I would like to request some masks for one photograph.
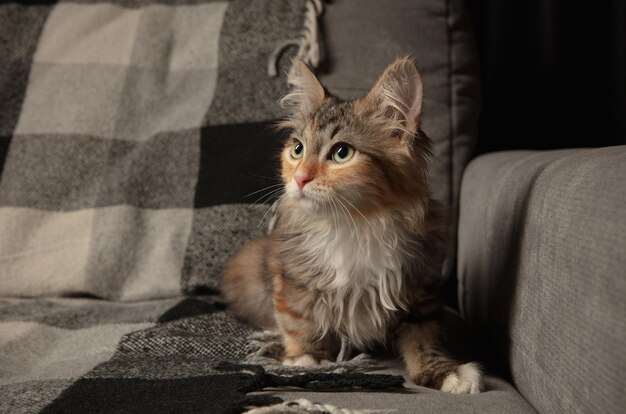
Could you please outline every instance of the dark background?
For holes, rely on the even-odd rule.
[[[478,45],[481,69],[482,111],[476,154],[505,149],[545,149],[575,147],[591,147],[626,144],[625,68],[626,45],[625,22],[626,24],[625,0],[600,0],[593,2],[583,2],[572,0],[534,0],[514,1],[492,0],[467,0]]]
[[[551,149],[577,147],[595,147],[626,144],[626,30],[626,0],[600,0],[593,2],[581,2],[574,0],[532,0],[516,1],[494,0],[465,0],[470,12],[480,58],[481,96],[482,105],[478,139],[474,155],[495,151],[515,149]],[[450,277],[443,289],[447,304],[457,305],[456,277]]]

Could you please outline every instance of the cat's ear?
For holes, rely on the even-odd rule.
[[[419,127],[423,96],[423,83],[413,61],[406,57],[397,60],[387,68],[373,88],[363,100],[361,104],[376,120],[384,124],[393,134],[402,138],[412,138]]]
[[[281,101],[281,105],[295,111],[308,114],[313,112],[322,105],[326,95],[324,88],[306,64],[298,59],[294,59],[291,69],[288,76],[288,83],[292,89]]]

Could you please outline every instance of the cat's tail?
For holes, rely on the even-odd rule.
[[[229,307],[236,315],[254,326],[265,329],[270,329],[276,327],[276,321],[274,315],[272,293],[272,279],[268,267],[268,259],[270,255],[271,241],[267,236],[246,243],[230,261],[227,266],[221,284],[221,292]]]

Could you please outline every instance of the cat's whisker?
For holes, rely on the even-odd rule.
[[[365,220],[372,231],[372,235],[375,237],[386,246],[390,248],[392,248],[393,247],[386,242],[386,241],[381,238],[377,236],[379,232],[373,230],[375,230],[370,220],[365,217],[365,215],[344,196],[338,193],[336,194],[339,196],[352,206],[363,218]]]
[[[331,206],[333,217],[333,221],[335,225],[335,237],[339,227],[338,218],[336,217],[335,206],[335,202],[332,197],[332,195],[331,194],[330,201],[332,202]]]
[[[345,204],[341,203],[341,200],[337,199],[344,207],[345,208],[347,213],[354,224],[355,231],[357,231],[357,227],[356,222],[353,217],[352,214]],[[358,211],[358,209],[351,204],[345,197],[338,193],[335,194],[342,198],[346,201]],[[365,241],[367,245],[364,247],[369,248],[369,238],[365,236]],[[359,239],[359,252],[361,249],[361,243],[360,238],[356,238]],[[365,221],[369,224],[370,224],[368,220],[366,218]],[[365,218],[365,216],[362,217]]]
[[[280,190],[275,191],[268,196],[263,202],[264,203],[269,203],[281,196],[283,193],[282,189]]]
[[[371,222],[353,203],[349,201],[346,197],[339,193],[335,194],[340,197],[346,202],[363,218],[370,228],[371,229],[373,230],[374,228]],[[375,233],[377,232],[372,232]]]
[[[336,224],[338,231],[341,225],[339,213],[339,207],[337,202],[333,199],[334,213]]]
[[[323,206],[324,214],[327,218],[328,215],[327,208],[330,212],[332,217],[332,207],[330,203],[324,203],[322,204]]]
[[[272,209],[275,203],[272,203],[266,211],[262,217],[259,221],[256,227],[257,231],[261,225],[264,221],[267,215]],[[283,194],[279,194],[281,195],[275,193],[274,195],[267,200],[268,201],[273,200],[271,199],[279,197]]]
[[[256,229],[258,229],[261,225],[265,219],[267,215],[272,209],[273,208],[275,203],[272,203],[265,213],[264,214],[257,225]]]
[[[243,197],[246,198],[258,193],[275,187],[281,186],[284,184],[280,183],[282,184],[275,184],[265,187],[253,192],[248,194]]]
[[[250,173],[251,176],[258,178],[271,180],[276,181],[283,182],[283,180],[281,178],[273,177],[264,176]]]
[[[336,193],[336,195],[340,197],[344,200],[354,209],[361,215],[366,222],[371,225],[371,223],[366,217],[354,204],[349,201],[346,197],[339,193]]]
[[[276,189],[272,191],[263,195],[252,203],[251,202],[252,205],[263,204],[273,197],[271,196],[273,196],[281,191],[280,189]]]
[[[254,202],[251,204],[256,204],[260,202],[264,199],[267,198],[265,201],[265,202],[272,198],[272,196],[283,191],[283,189],[281,186],[280,188],[274,189],[268,193],[264,195],[259,198]]]
[[[354,219],[350,213],[348,208],[342,203],[340,199],[336,199],[336,200],[345,211],[345,215],[350,219],[354,227],[354,233],[357,240],[358,249],[359,253],[362,249],[361,237],[360,239],[359,234],[358,228]]]
[[[332,200],[333,204],[337,209],[337,215],[339,221],[339,207],[343,207],[339,204],[339,200],[335,198],[331,193],[330,195],[330,199]],[[349,221],[348,222],[348,226],[350,230],[351,235],[353,235],[352,228]],[[342,210],[341,211],[341,212],[345,217],[346,213]]]

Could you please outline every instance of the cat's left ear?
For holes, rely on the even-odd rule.
[[[412,59],[406,57],[397,60],[388,67],[375,85],[361,103],[362,107],[370,112],[371,116],[380,122],[395,135],[407,140],[411,139],[419,128],[423,97],[423,83]]]
[[[292,89],[281,101],[281,105],[302,113],[308,114],[313,112],[322,105],[326,95],[324,88],[306,64],[298,59],[294,59],[293,64],[288,77],[288,82]]]

